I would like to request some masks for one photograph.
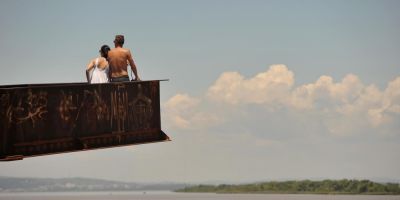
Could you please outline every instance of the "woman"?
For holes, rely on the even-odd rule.
[[[86,73],[87,79],[89,83],[105,83],[109,82],[109,65],[107,59],[108,51],[110,51],[110,47],[107,45],[103,45],[99,51],[101,56],[90,61],[90,62],[87,66]]]

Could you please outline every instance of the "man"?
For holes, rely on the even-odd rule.
[[[129,81],[129,77],[127,68],[128,64],[128,62],[131,67],[131,69],[135,76],[135,81],[139,81],[140,79],[138,75],[136,66],[132,57],[131,53],[129,49],[123,48],[124,40],[124,36],[122,35],[116,35],[114,40],[115,48],[111,49],[108,53],[108,60],[110,68],[110,74],[111,82],[118,82]]]

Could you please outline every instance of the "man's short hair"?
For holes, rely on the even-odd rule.
[[[116,35],[115,38],[114,42],[117,44],[122,45],[124,44],[124,36],[122,35]]]

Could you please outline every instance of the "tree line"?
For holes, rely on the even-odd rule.
[[[188,187],[175,191],[180,192],[195,192],[218,193],[268,193],[301,194],[385,194],[400,195],[400,185],[397,183],[379,183],[368,180],[353,180],[343,179],[341,180],[331,180],[313,181],[309,180],[295,181],[280,181],[282,182],[274,181],[249,184],[231,185],[227,184],[215,185],[200,185]]]

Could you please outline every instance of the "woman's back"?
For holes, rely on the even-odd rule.
[[[109,82],[109,77],[108,79],[109,73],[109,67],[108,63],[106,59],[102,57],[100,57],[95,59],[94,64],[90,77],[89,82],[92,83],[105,83]]]

